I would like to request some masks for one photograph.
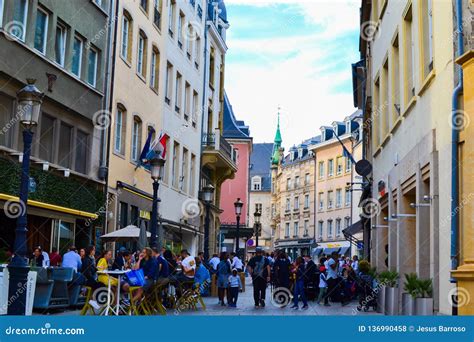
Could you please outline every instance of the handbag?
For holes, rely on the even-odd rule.
[[[131,286],[144,286],[145,284],[145,278],[144,274],[143,269],[140,269],[136,270],[132,270],[126,273],[128,281]]]

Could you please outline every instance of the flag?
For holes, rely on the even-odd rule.
[[[161,132],[158,138],[155,138],[152,142],[152,137],[155,132],[154,130],[150,130],[148,137],[139,158],[139,163],[136,168],[143,166],[147,169],[149,168],[149,161],[156,155],[164,160],[166,157],[166,147],[167,141],[169,137],[166,133]]]
[[[149,152],[152,141],[153,133],[154,135],[155,131],[153,128],[151,128],[148,134],[148,136],[145,144],[143,148],[139,159],[140,163],[143,163],[144,159],[145,160],[148,153]]]
[[[352,155],[347,149],[343,143],[339,138],[337,134],[333,131],[335,136],[341,145],[343,149],[343,156],[350,159],[353,164],[356,164],[356,162]]]

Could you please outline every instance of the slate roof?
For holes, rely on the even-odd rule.
[[[252,153],[250,157],[250,178],[256,176],[260,176],[262,179],[262,191],[271,191],[271,172],[270,167],[273,147],[273,143],[257,143],[253,145],[253,149]]]

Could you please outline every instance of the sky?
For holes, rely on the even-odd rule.
[[[225,87],[237,118],[246,122],[256,143],[263,142],[273,142],[276,128],[278,107],[281,106],[281,126],[283,145],[286,149],[308,138],[319,135],[319,128],[323,125],[330,125],[333,121],[340,120],[356,111],[353,105],[351,64],[359,60],[358,42],[359,36],[359,14],[360,0],[225,0],[230,27],[227,32],[226,79]]]

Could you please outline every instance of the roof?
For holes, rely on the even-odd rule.
[[[286,155],[283,159],[282,163],[284,166],[289,165],[310,159],[312,158],[312,157],[309,152],[308,146],[314,144],[321,142],[321,137],[319,134],[318,136],[312,137],[303,141],[303,142],[298,145],[294,146],[290,148],[290,152],[295,151],[297,154],[296,158],[292,161],[290,157],[291,153]],[[300,156],[298,150],[302,149],[303,154]]]
[[[218,8],[219,12],[219,18],[223,20],[226,23],[228,23],[226,6],[224,2],[224,0],[213,0],[208,3],[208,16],[210,20],[214,20],[214,7],[213,3],[217,3]]]
[[[235,117],[232,106],[228,98],[227,93],[224,93],[224,100],[223,129],[223,134],[224,138],[245,139],[251,139],[249,127],[245,125],[244,121],[238,120]]]
[[[271,191],[271,177],[270,162],[272,157],[273,143],[258,143],[253,145],[253,149],[250,158],[250,178],[256,176],[260,176],[262,179],[262,191]]]

